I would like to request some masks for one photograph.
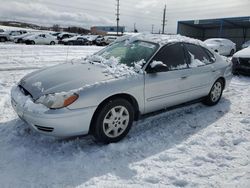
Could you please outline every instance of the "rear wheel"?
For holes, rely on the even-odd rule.
[[[35,41],[31,41],[30,44],[34,45],[35,43]]]
[[[51,40],[50,45],[55,45],[55,43],[56,42],[52,41]]]
[[[123,99],[113,99],[115,100],[111,100],[106,104],[102,107],[98,113],[97,117],[93,125],[93,133],[96,140],[104,143],[108,143],[117,142],[119,141],[126,136],[130,129],[132,125],[134,118],[134,111],[133,107],[127,100]]]
[[[211,106],[216,105],[219,101],[222,95],[223,90],[224,86],[224,84],[222,80],[220,79],[218,79],[214,84],[211,89],[209,94],[204,101],[204,105],[205,104],[209,106]]]

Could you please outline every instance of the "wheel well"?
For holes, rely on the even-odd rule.
[[[102,108],[103,106],[112,100],[119,98],[125,99],[126,100],[131,103],[135,110],[134,112],[135,114],[134,120],[138,120],[140,115],[139,107],[137,102],[135,98],[132,96],[128,94],[123,94],[123,93],[121,94],[117,94],[109,97],[104,100],[100,103],[95,111],[93,116],[92,117],[90,125],[89,133],[93,131],[94,127],[94,122],[98,113]]]
[[[222,80],[223,84],[223,90],[224,90],[226,83],[226,81],[224,77],[221,77],[219,78],[215,81],[220,80]]]

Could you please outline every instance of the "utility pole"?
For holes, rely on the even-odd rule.
[[[166,3],[164,9],[163,13],[163,17],[162,30],[162,34],[166,33],[165,32],[166,16]]]
[[[154,31],[154,24],[152,24],[152,30],[151,32],[153,35]]]
[[[120,17],[119,19],[120,13],[120,0],[115,0],[117,1],[117,5],[116,12],[117,10],[116,14],[117,28],[117,37],[119,34],[119,23]]]

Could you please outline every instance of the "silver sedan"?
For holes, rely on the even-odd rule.
[[[208,49],[205,44],[200,41],[181,36],[155,35],[138,34],[140,35],[122,37],[112,44],[99,52],[78,62],[62,64],[34,72],[26,76],[12,89],[11,96],[12,105],[18,116],[35,130],[42,133],[59,137],[64,137],[91,134],[99,141],[104,143],[117,142],[127,135],[132,125],[133,121],[138,119],[140,115],[145,114],[165,108],[201,98],[206,105],[214,105],[218,103],[221,97],[223,91],[229,84],[232,76],[231,72],[232,66],[230,62]]]

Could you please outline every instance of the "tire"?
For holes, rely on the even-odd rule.
[[[35,45],[35,41],[30,41],[30,44]]]
[[[22,39],[18,39],[17,42],[18,43],[22,43]]]
[[[111,100],[107,103],[97,112],[97,116],[95,121],[94,122],[92,132],[95,138],[98,142],[106,143],[114,143],[119,141],[125,137],[128,133],[132,125],[134,118],[134,110],[132,105],[127,100],[120,98],[116,98],[118,99]]]
[[[5,37],[1,37],[0,40],[0,42],[6,42],[7,41]]]
[[[68,45],[74,45],[73,42],[69,42]]]
[[[55,43],[56,42],[52,41],[51,40],[50,45],[55,45]]]
[[[220,101],[223,91],[224,85],[224,81],[223,83],[222,79],[218,79],[213,85],[208,95],[204,101],[202,102],[205,104],[209,106],[211,106],[215,105]]]
[[[230,52],[229,56],[233,56],[234,52],[234,50],[233,48]]]

